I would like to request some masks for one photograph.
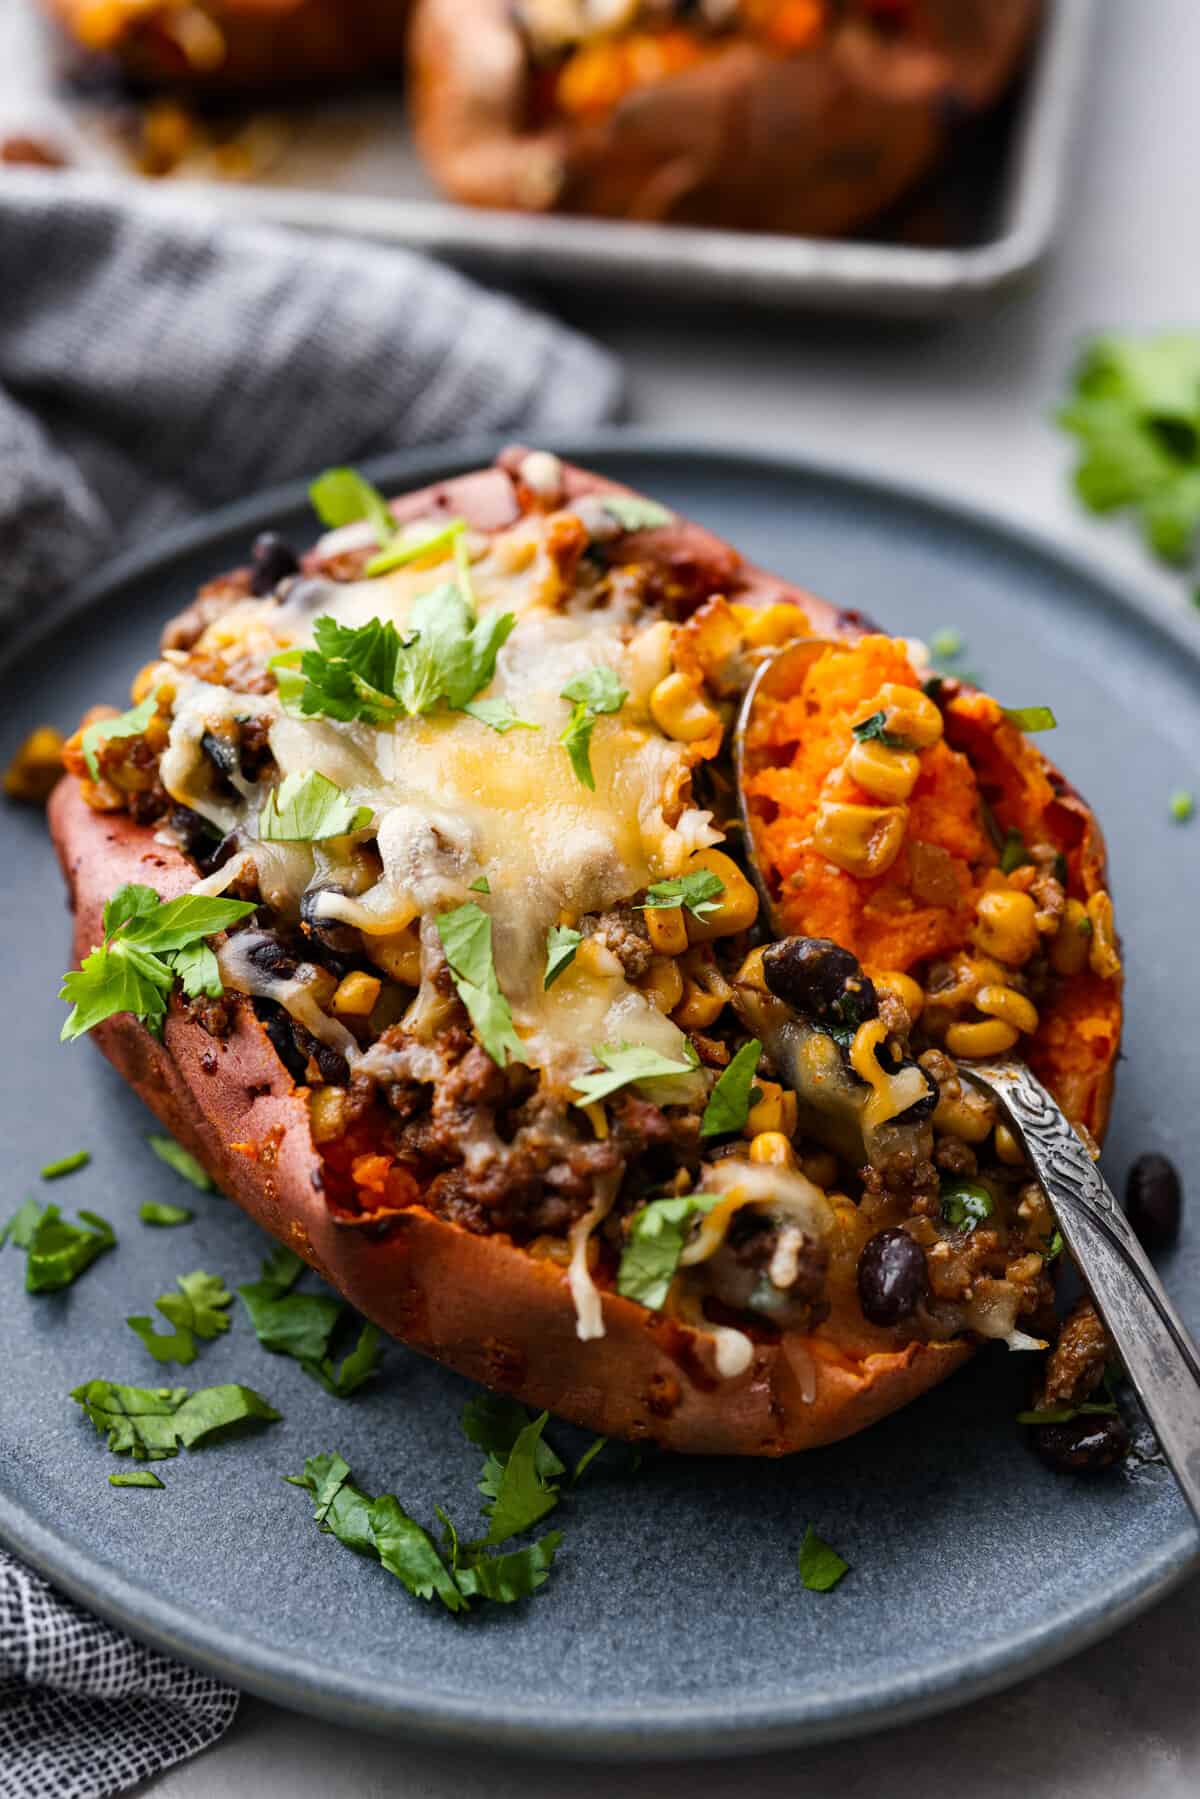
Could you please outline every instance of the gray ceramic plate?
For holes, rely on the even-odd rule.
[[[260,1435],[161,1465],[167,1492],[112,1491],[105,1478],[117,1466],[66,1396],[93,1375],[155,1384],[154,1368],[123,1323],[185,1270],[205,1266],[235,1283],[253,1276],[264,1240],[225,1200],[192,1194],[143,1147],[149,1117],[89,1045],[59,1048],[57,986],[69,938],[57,872],[37,814],[7,809],[3,817],[7,1070],[0,1098],[12,1206],[48,1159],[87,1145],[93,1165],[52,1189],[59,1203],[96,1207],[116,1223],[121,1245],[61,1296],[25,1297],[17,1254],[1,1254],[0,1534],[71,1593],[140,1636],[278,1701],[341,1721],[460,1741],[598,1755],[711,1754],[849,1734],[954,1704],[1040,1668],[1117,1626],[1196,1564],[1198,1536],[1161,1464],[1091,1487],[1051,1476],[1026,1452],[1014,1421],[1029,1375],[1020,1357],[990,1352],[919,1404],[848,1443],[781,1464],[649,1460],[633,1475],[615,1452],[560,1509],[566,1542],[549,1587],[528,1605],[460,1622],[409,1599],[391,1578],[315,1532],[304,1495],[281,1482],[309,1454],[338,1447],[372,1488],[396,1491],[424,1519],[440,1501],[471,1524],[479,1459],[456,1427],[467,1384],[394,1345],[376,1388],[349,1404],[328,1398],[292,1363],[262,1353],[242,1317],[191,1372],[196,1384],[241,1378],[275,1400],[285,1419]],[[1129,957],[1131,1014],[1106,1166],[1118,1183],[1135,1153],[1154,1145],[1191,1170],[1200,1150],[1194,901],[1200,831],[1171,825],[1166,802],[1175,786],[1200,787],[1200,689],[1195,636],[1057,551],[971,512],[821,467],[610,437],[572,452],[713,526],[778,571],[912,634],[954,624],[969,644],[968,660],[1009,703],[1053,703],[1061,722],[1053,752],[1105,818]],[[3,666],[4,733],[12,742],[43,718],[69,726],[94,699],[120,700],[166,618],[207,574],[241,558],[253,531],[270,522],[303,538],[312,525],[295,490],[241,506],[124,563],[78,597],[75,619]],[[854,1572],[829,1596],[802,1590],[794,1550],[809,1522],[850,1560]],[[1198,1326],[1196,1228],[1165,1268],[1168,1283]],[[156,1232],[137,1223],[137,1204],[151,1196],[196,1203],[192,1226]],[[380,464],[375,475],[399,489],[450,471],[450,460]]]

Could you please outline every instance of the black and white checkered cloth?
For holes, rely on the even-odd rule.
[[[102,203],[77,194],[67,174],[0,172],[0,629],[47,610],[69,585],[119,550],[180,519],[281,481],[399,447],[488,433],[569,434],[612,416],[621,387],[615,364],[593,344],[502,295],[487,293],[447,269],[408,253],[248,227],[227,228],[201,216]],[[136,1645],[84,1613],[0,1550],[0,1799],[96,1799],[121,1791],[217,1740],[233,1718],[238,1698],[230,1688]]]
[[[0,1799],[97,1799],[123,1791],[208,1746],[224,1732],[235,1714],[238,1698],[233,1689],[132,1642],[65,1599],[15,1559],[0,1550]]]

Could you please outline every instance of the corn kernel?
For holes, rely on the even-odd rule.
[[[1019,966],[1029,959],[1037,947],[1039,938],[1036,921],[1036,904],[1030,895],[1006,890],[986,891],[980,895],[977,905],[976,942],[983,951],[1011,967]]]
[[[808,620],[802,609],[789,603],[777,603],[762,607],[743,606],[735,608],[740,620],[747,645],[752,648],[777,647],[805,634],[808,629]]]
[[[147,662],[139,671],[131,686],[131,700],[134,705],[140,704],[151,692],[155,684],[156,678],[162,666],[161,662]]]
[[[938,1102],[932,1121],[936,1130],[970,1144],[982,1143],[991,1132],[996,1114],[994,1102],[979,1090],[955,1077],[940,1089]]]
[[[1078,899],[1067,899],[1058,930],[1050,942],[1048,952],[1051,965],[1058,974],[1071,977],[1081,972],[1088,963],[1093,928],[1085,906]]]
[[[765,1130],[758,1133],[752,1138],[748,1152],[750,1161],[756,1164],[795,1170],[797,1165],[793,1148],[787,1137],[779,1131]]]
[[[756,1082],[762,1097],[750,1109],[742,1135],[751,1138],[765,1132],[781,1132],[789,1138],[797,1127],[798,1105],[796,1093],[776,1083],[765,1079]]]
[[[1092,926],[1092,934],[1089,947],[1089,964],[1093,973],[1103,979],[1111,979],[1120,973],[1122,965],[1116,944],[1112,902],[1107,892],[1101,890],[1091,896],[1087,905],[1087,914]]]
[[[1031,1001],[1016,990],[1008,986],[988,984],[980,988],[974,1001],[978,1010],[992,1017],[999,1018],[1019,1031],[1031,1035],[1038,1029],[1038,1013]]]
[[[749,952],[740,966],[735,977],[735,985],[749,988],[762,993],[769,992],[763,969],[764,946],[759,946]]]
[[[953,1055],[968,1059],[982,1058],[1005,1054],[1017,1043],[1020,1034],[1015,1027],[999,1019],[990,1018],[976,1023],[956,1023],[947,1030],[945,1040],[948,1051]]]
[[[688,938],[682,906],[648,908],[644,915],[651,945],[659,956],[676,956],[682,954],[688,946]]]
[[[901,737],[916,750],[927,748],[942,738],[944,729],[942,716],[937,706],[918,688],[889,683],[882,685],[873,710],[885,710],[884,728],[890,733]]]
[[[882,874],[895,862],[903,843],[908,813],[901,807],[870,807],[829,800],[820,803],[813,830],[813,841],[816,848],[839,868],[856,877],[865,878]]]
[[[337,1086],[319,1086],[309,1089],[310,1134],[314,1143],[326,1143],[345,1134],[348,1122],[347,1102],[348,1097],[346,1088]]]
[[[689,860],[688,872],[706,870],[716,875],[723,883],[723,891],[712,900],[713,909],[698,917],[689,912],[685,919],[686,934],[690,944],[703,943],[748,929],[758,917],[759,899],[757,891],[736,863],[719,849],[698,850]]]
[[[691,742],[707,737],[721,726],[720,716],[701,697],[693,682],[677,670],[656,684],[650,695],[649,709],[655,722],[666,736],[676,741]]]
[[[684,980],[679,964],[674,958],[666,956],[655,956],[647,973],[638,984],[641,990],[662,1013],[670,1014],[683,998]]]
[[[705,1030],[714,1023],[724,1007],[724,1002],[719,996],[706,993],[689,977],[683,981],[683,997],[672,1013],[673,1020],[684,1030]]]
[[[383,986],[380,980],[361,971],[354,971],[344,977],[333,995],[332,1010],[339,1015],[366,1018],[373,1009]]]
[[[411,926],[402,931],[382,936],[365,936],[364,941],[369,958],[394,980],[406,986],[419,987],[421,979],[421,946],[417,929]]]
[[[892,748],[876,740],[854,741],[844,761],[845,772],[873,798],[890,803],[900,803],[908,799],[916,783],[920,770],[919,758],[913,752]]]
[[[9,798],[31,804],[44,804],[63,771],[62,755],[64,743],[61,733],[51,726],[39,726],[24,739],[4,774],[4,791]]]
[[[1022,1166],[1025,1161],[1024,1151],[1009,1126],[999,1122],[995,1129],[994,1141],[996,1155],[1001,1162],[1009,1166]]]

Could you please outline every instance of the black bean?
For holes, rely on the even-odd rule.
[[[299,965],[297,957],[281,943],[277,937],[264,933],[246,945],[245,953],[250,962],[261,972],[280,979],[291,979],[296,973]]]
[[[252,552],[251,592],[258,597],[271,594],[283,579],[298,572],[300,563],[295,551],[279,534],[268,530],[255,539]]]
[[[311,888],[302,895],[300,907],[301,922],[304,932],[326,951],[341,957],[353,957],[361,953],[362,945],[361,934],[357,928],[336,919],[321,917],[317,909],[319,901],[327,888]],[[317,956],[320,961],[327,961],[327,956]]]
[[[350,1072],[348,1063],[341,1053],[314,1038],[311,1051],[324,1081],[329,1085],[348,1086],[350,1079]]]
[[[927,1290],[927,1272],[923,1250],[902,1228],[891,1228],[877,1233],[868,1240],[860,1255],[857,1272],[859,1297],[863,1313],[869,1321],[882,1326],[894,1325],[911,1314]]]
[[[763,972],[769,990],[799,1013],[816,1021],[851,1029],[879,1013],[875,988],[852,953],[829,940],[792,936],[768,946],[763,955]]]
[[[279,1058],[295,1082],[303,1083],[307,1064],[307,1057],[299,1051],[293,1032],[293,1021],[285,1009],[276,1002],[260,998],[254,998],[253,1008]]]
[[[201,750],[217,770],[226,780],[239,771],[239,745],[234,739],[206,730],[201,737]]]
[[[210,822],[188,807],[177,804],[172,810],[169,819],[169,826],[178,839],[183,852],[199,864],[211,857],[220,834]]]
[[[1044,1463],[1057,1472],[1094,1476],[1108,1471],[1123,1460],[1130,1447],[1129,1432],[1119,1414],[1082,1414],[1070,1420],[1034,1426],[1032,1432],[1033,1446]]]
[[[1180,1177],[1173,1163],[1165,1156],[1155,1151],[1139,1156],[1130,1169],[1126,1185],[1125,1208],[1129,1222],[1144,1248],[1152,1252],[1167,1249],[1175,1240],[1179,1233],[1183,1197]]]

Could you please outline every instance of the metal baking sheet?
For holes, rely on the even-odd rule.
[[[242,164],[241,179],[220,179],[213,155],[198,154],[167,180],[141,183],[163,205],[208,201],[231,215],[409,245],[495,278],[787,310],[814,309],[916,317],[957,313],[1029,275],[1050,248],[1062,206],[1074,122],[1080,109],[1095,0],[1048,0],[1046,20],[1021,85],[995,118],[977,129],[967,162],[888,219],[884,236],[841,241],[469,209],[441,200],[421,167],[405,127],[401,98],[393,91],[353,94],[276,111],[260,108],[241,122],[223,159]],[[89,96],[61,83],[54,46],[32,0],[0,0],[0,133],[31,133],[60,143],[71,159],[71,172],[54,175],[77,191],[108,193],[114,181],[134,180],[111,95]],[[952,226],[973,220],[973,241]],[[28,179],[16,170],[0,179]]]

